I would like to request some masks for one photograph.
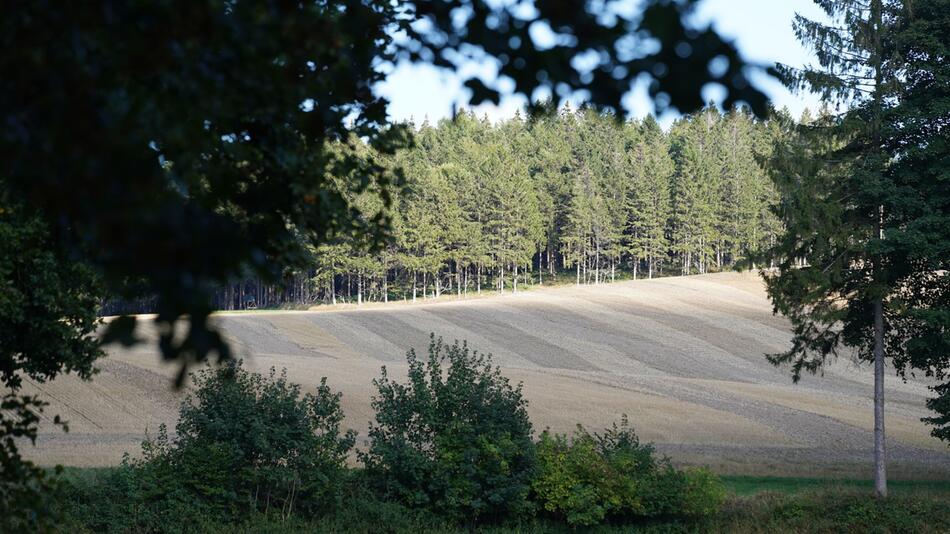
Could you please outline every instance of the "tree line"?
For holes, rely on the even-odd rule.
[[[520,115],[495,123],[468,112],[433,124],[427,121],[415,128],[415,145],[392,156],[377,155],[357,141],[348,147],[405,173],[403,187],[391,202],[392,232],[386,244],[373,250],[355,237],[343,237],[309,249],[309,268],[286,272],[279,283],[264,283],[258,277],[241,280],[217,290],[212,305],[218,309],[430,298],[449,293],[460,295],[485,291],[518,291],[520,286],[567,279],[582,285],[616,280],[618,275],[636,278],[727,270],[742,262],[754,267],[752,253],[772,246],[783,227],[770,208],[778,198],[762,162],[768,160],[776,140],[787,132],[774,121],[760,121],[742,107],[723,113],[711,108],[680,118],[665,132],[653,117],[620,122],[614,115],[570,107],[534,118]],[[371,189],[346,197],[363,218],[372,218],[385,210],[379,192]],[[110,303],[112,312],[146,308],[153,301]]]

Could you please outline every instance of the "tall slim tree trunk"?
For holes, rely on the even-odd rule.
[[[412,302],[416,303],[417,297],[417,274],[415,270],[413,270],[413,274],[412,295]]]
[[[600,251],[600,244],[598,241],[595,246],[596,257],[594,263],[594,278],[595,284],[599,284],[601,280],[600,279],[600,262],[601,258]]]
[[[481,264],[477,264],[476,267],[476,278],[477,294],[481,295]]]
[[[887,494],[886,459],[886,449],[884,419],[884,339],[883,296],[878,295],[874,303],[874,420],[875,493],[878,498],[885,498]],[[882,116],[883,47],[881,37],[883,30],[883,6],[881,0],[872,0],[871,5],[871,21],[873,25],[874,51],[872,58],[875,71],[875,87],[873,101],[873,115],[872,126],[874,146],[880,147]],[[878,238],[884,240],[884,208],[880,205],[877,223]],[[876,276],[877,281],[880,277]]]
[[[516,293],[518,289],[518,266],[516,262],[513,266],[513,292]]]
[[[538,274],[538,279],[539,285],[543,285],[542,272],[543,274],[543,251],[539,251],[539,255],[538,256],[539,260],[538,269],[539,267]]]
[[[886,459],[886,451],[884,417],[884,342],[883,303],[880,297],[874,301],[874,427],[875,493],[878,498],[885,498],[887,494]]]

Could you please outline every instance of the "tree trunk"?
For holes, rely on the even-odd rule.
[[[884,340],[883,295],[878,295],[874,303],[874,418],[875,495],[883,500],[887,495],[886,460],[886,450],[884,420]],[[871,21],[873,25],[874,51],[872,58],[875,72],[875,86],[873,102],[872,138],[876,147],[880,147],[882,108],[883,50],[881,36],[883,31],[882,8],[882,0],[873,0],[871,4]],[[879,239],[884,240],[884,211],[882,205],[878,211],[877,230]],[[875,276],[875,282],[881,280],[881,276]],[[876,265],[880,269],[880,259]]]
[[[477,294],[481,295],[481,264],[477,264],[476,269],[476,278]]]
[[[601,257],[600,252],[600,244],[598,241],[595,245],[595,249],[596,255],[594,263],[594,274],[595,284],[600,284],[600,261]]]
[[[416,303],[417,297],[417,274],[415,270],[413,272],[412,299],[412,302]]]
[[[538,255],[539,260],[538,269],[539,267],[538,276],[539,285],[543,285],[542,272],[543,274],[543,251],[539,251],[539,257]]]
[[[518,289],[518,275],[519,275],[517,262],[513,266],[513,292],[516,293]]]
[[[881,298],[877,298],[874,303],[874,429],[875,493],[878,498],[885,498],[887,494],[886,459],[886,450],[884,420],[884,343],[883,304]]]

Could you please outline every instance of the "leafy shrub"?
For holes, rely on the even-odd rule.
[[[717,478],[709,470],[676,471],[666,458],[656,459],[653,445],[641,443],[624,416],[619,427],[616,423],[602,435],[590,434],[580,424],[570,442],[567,436],[543,432],[537,446],[539,473],[532,485],[535,495],[545,510],[563,517],[569,524],[587,526],[598,524],[609,518],[629,520],[665,516],[702,516],[715,513],[725,498],[725,490]]]
[[[377,421],[369,426],[370,449],[361,455],[369,476],[384,494],[408,506],[427,508],[451,520],[465,520],[475,523],[519,515],[531,509],[528,499],[535,463],[530,423],[520,385],[513,388],[497,367],[492,367],[490,357],[470,351],[465,343],[448,346],[432,335],[426,362],[420,361],[412,349],[408,354],[408,383],[402,384],[392,381],[384,367],[380,378],[374,381],[379,393],[372,399]]]
[[[236,494],[238,504],[250,504],[267,510],[278,505],[286,514],[296,508],[312,514],[332,502],[345,475],[347,455],[355,443],[355,434],[351,431],[341,432],[343,414],[339,402],[341,395],[330,390],[324,377],[315,393],[301,396],[299,385],[288,383],[285,371],[278,376],[272,368],[269,378],[243,370],[238,362],[200,373],[196,378],[197,391],[192,401],[183,404],[177,429],[178,437],[175,445],[185,466],[196,470],[192,488],[214,500],[221,487]],[[222,469],[213,484],[200,472],[208,460],[205,456],[218,460]]]
[[[41,413],[47,404],[34,396],[23,396],[12,393],[5,393],[0,398],[0,511],[0,532],[44,531],[52,528],[58,519],[53,511],[52,497],[59,486],[58,473],[63,469],[58,465],[52,474],[23,458],[15,440],[29,440],[35,444]],[[54,419],[56,424],[62,424],[58,415]]]
[[[231,523],[258,511],[287,519],[293,512],[312,516],[334,505],[347,475],[345,460],[356,439],[352,431],[341,432],[342,413],[339,403],[340,395],[331,392],[323,379],[315,394],[300,396],[300,388],[272,370],[268,377],[245,371],[237,361],[194,374],[196,392],[182,404],[176,438],[170,439],[163,424],[156,437],[144,440],[141,459],[124,458],[123,465],[99,482],[102,493],[82,492],[72,499],[81,510],[81,522],[93,530],[171,531],[196,529],[201,522]]]

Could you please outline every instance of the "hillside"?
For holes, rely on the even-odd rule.
[[[752,274],[719,274],[539,290],[477,299],[303,312],[222,313],[216,319],[234,342],[235,351],[253,369],[286,368],[290,379],[311,389],[325,375],[333,388],[342,391],[348,424],[365,437],[373,379],[383,364],[395,374],[405,370],[404,354],[410,347],[424,353],[430,331],[449,340],[463,339],[479,351],[492,353],[507,376],[522,382],[536,429],[571,430],[578,422],[595,431],[626,413],[642,438],[653,442],[680,463],[707,464],[719,471],[750,474],[869,475],[871,467],[871,373],[839,359],[820,376],[808,376],[793,385],[786,369],[773,368],[762,355],[786,349],[789,338],[787,321],[773,316],[760,280]],[[146,429],[152,434],[163,421],[172,428],[182,394],[169,391],[175,367],[164,365],[152,345],[114,351],[98,364],[101,371],[90,384],[66,377],[49,384],[26,386],[52,402],[45,415],[62,414],[70,423],[69,434],[45,427],[35,449],[25,446],[28,455],[41,463],[90,466],[116,464],[126,450],[135,453]],[[950,477],[950,448],[933,438],[919,418],[928,414],[923,404],[929,393],[925,383],[887,376],[889,461],[896,476]]]

